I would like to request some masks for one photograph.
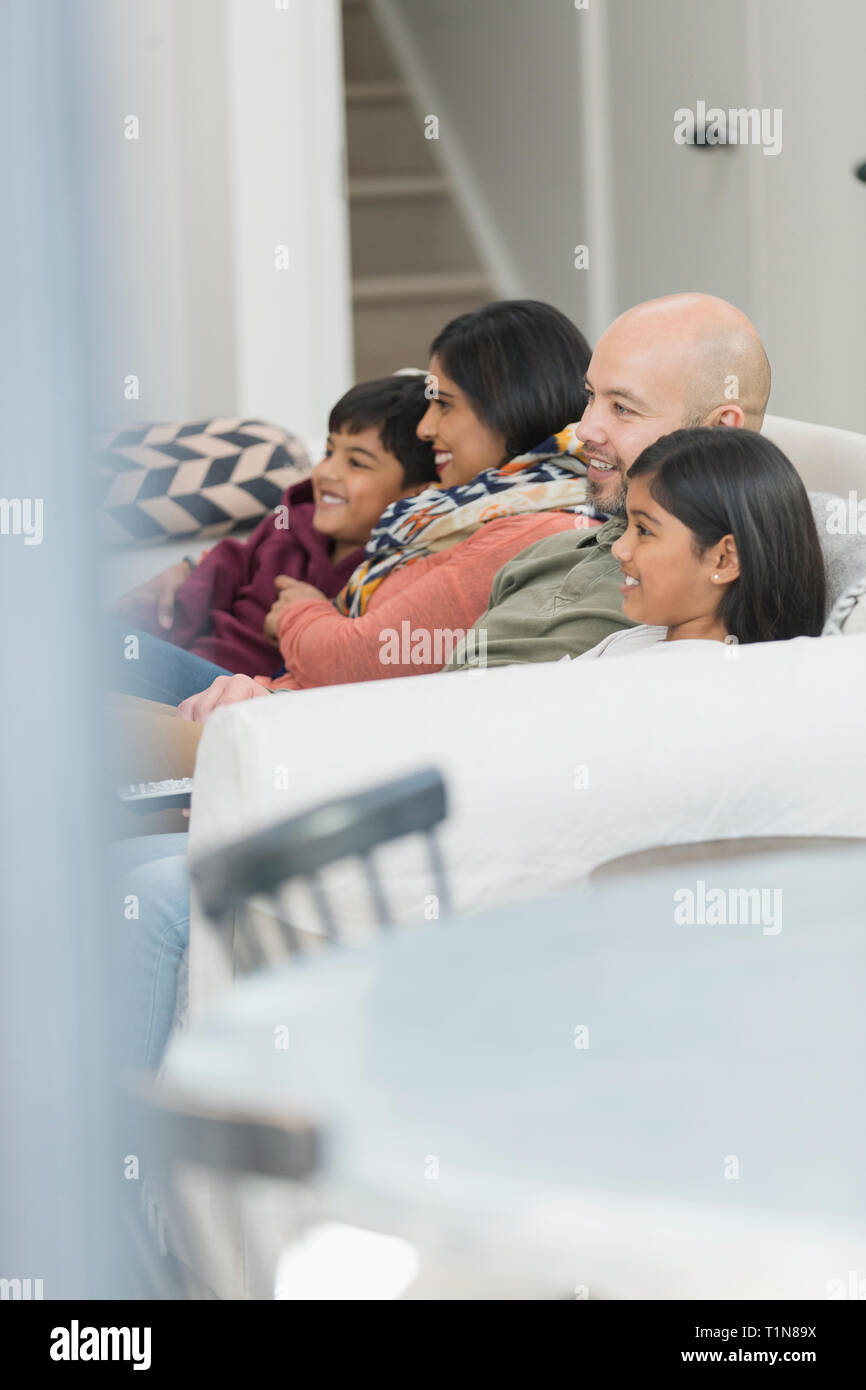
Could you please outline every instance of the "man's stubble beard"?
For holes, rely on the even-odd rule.
[[[589,499],[599,510],[604,511],[609,517],[625,517],[627,489],[623,472],[618,474],[618,485],[616,491],[605,500],[603,486],[593,481],[588,481],[588,493]]]
[[[602,485],[588,480],[588,499],[600,510],[604,511],[608,516],[625,518],[627,514],[626,504],[627,490],[626,475],[630,464],[618,469],[618,483],[617,488],[608,501],[602,500]],[[707,417],[706,412],[700,413],[697,409],[693,409],[676,429],[690,429],[705,426]]]

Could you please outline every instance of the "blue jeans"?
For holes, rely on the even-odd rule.
[[[127,1066],[154,1071],[159,1065],[174,1020],[179,967],[189,944],[190,900],[186,833],[147,836],[117,842],[110,847],[111,879],[123,905],[123,920],[119,930],[123,933],[122,964],[125,984],[121,1034]]]
[[[216,677],[233,673],[163,639],[126,626],[113,618],[107,625],[107,676],[110,687],[117,691],[176,706],[189,697],[207,689]]]

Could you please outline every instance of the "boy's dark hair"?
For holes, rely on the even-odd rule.
[[[444,371],[470,400],[478,417],[505,438],[507,458],[526,452],[583,415],[585,404],[584,376],[592,353],[586,340],[569,318],[552,306],[535,300],[509,300],[493,302],[450,321],[431,343],[430,354],[439,358]]]
[[[658,440],[642,452],[627,473],[627,480],[647,476],[652,497],[693,532],[694,550],[699,556],[728,533],[734,536],[741,574],[724,590],[717,616],[741,644],[821,635],[826,611],[826,578],[822,552],[807,491],[792,463],[772,441],[745,428],[707,427],[678,430]]]
[[[329,418],[329,431],[333,433],[342,429],[354,432],[375,428],[385,449],[396,457],[402,466],[406,486],[437,481],[432,443],[418,439],[416,428],[430,403],[425,395],[425,374],[402,374],[361,382],[354,386],[334,405]]]

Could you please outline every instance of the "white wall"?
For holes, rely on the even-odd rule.
[[[80,92],[82,181],[89,213],[82,251],[89,263],[94,318],[102,324],[90,343],[94,380],[91,416],[97,425],[239,413],[260,415],[306,434],[321,434],[329,407],[352,379],[347,218],[344,179],[342,80],[338,0],[258,0],[148,0],[142,5],[119,5],[113,0],[77,0],[76,46],[88,76]],[[274,246],[289,245],[289,270],[275,269]],[[126,399],[123,380],[132,373],[140,379],[139,399]],[[138,116],[139,139],[124,139],[124,119]]]
[[[608,0],[608,59],[605,106],[595,112],[595,119],[609,122],[611,133],[610,179],[612,216],[609,231],[614,257],[615,309],[617,313],[645,299],[686,290],[700,290],[727,298],[750,314],[752,307],[749,206],[750,165],[768,162],[759,149],[678,145],[674,138],[676,109],[695,106],[697,99],[725,108],[741,104],[745,78],[744,0],[717,5],[708,0],[669,0],[647,5],[644,0]]]
[[[285,9],[272,4],[251,5],[249,0],[227,0],[231,183],[233,215],[239,409],[286,424],[308,436],[324,433],[329,408],[352,382],[351,305],[339,0],[285,0]],[[288,269],[275,269],[276,246],[288,246]]]
[[[147,5],[118,6],[109,0],[80,0],[76,22],[71,28],[79,71],[83,74],[78,108],[81,177],[87,216],[80,247],[88,270],[90,319],[99,328],[90,338],[93,382],[91,409],[94,425],[121,424],[144,419],[175,419],[199,403],[191,388],[182,209],[182,184],[179,157],[184,134],[177,69],[183,66],[180,29],[170,0],[151,0]],[[203,143],[198,167],[201,184],[215,197],[226,192],[219,140]],[[220,325],[214,324],[207,354],[220,386],[234,393],[229,359],[222,349]],[[138,378],[138,400],[126,396],[124,382],[130,375]],[[125,122],[138,120],[138,139],[125,139]],[[211,41],[219,28],[204,28]]]
[[[720,9],[710,0],[591,0],[588,11],[562,0],[372,0],[402,50],[421,113],[440,116],[439,156],[450,173],[499,293],[547,298],[569,313],[593,341],[616,311],[642,298],[680,288],[704,288],[726,295],[751,313],[768,346],[774,369],[773,412],[866,430],[866,274],[866,188],[850,172],[866,155],[866,86],[859,71],[866,33],[863,0],[763,0],[759,7],[735,0]],[[79,94],[80,178],[88,210],[80,252],[90,261],[92,314],[106,326],[88,342],[95,384],[91,414],[98,424],[236,412],[264,415],[307,433],[321,434],[326,410],[352,376],[338,0],[150,0],[133,6],[109,0],[76,0],[72,43],[89,66]],[[755,149],[699,151],[674,145],[672,111],[702,98],[709,104],[783,107],[784,151],[771,159]],[[142,123],[138,141],[123,139],[123,119],[133,113]],[[589,245],[590,270],[574,269],[574,246]],[[124,377],[139,376],[140,399],[124,399]],[[289,247],[289,270],[274,269],[274,246]]]
[[[822,0],[820,7],[807,0],[762,0],[748,8],[747,46],[751,57],[753,102],[782,109],[784,138],[780,156],[761,160],[753,186],[754,306],[774,369],[773,410],[777,413],[866,432],[866,184],[855,179],[853,170],[866,160],[866,7],[861,0]]]
[[[594,341],[616,313],[641,299],[683,288],[702,288],[731,297],[748,310],[751,293],[746,162],[731,152],[686,151],[673,143],[673,110],[704,90],[708,95],[736,89],[745,68],[743,0],[719,8],[706,0],[590,0],[588,9],[576,9],[573,0],[434,0],[374,0],[385,21],[394,13],[411,41],[413,57],[442,117],[443,162],[452,138],[465,157],[466,176],[497,237],[494,266],[504,258],[510,275],[503,292],[538,295],[566,310]],[[589,270],[574,269],[574,247],[581,242],[589,247]]]
[[[447,167],[450,140],[459,151],[457,173],[470,190],[469,220],[483,240],[488,227],[488,260],[504,294],[535,294],[564,308],[594,340],[613,314],[643,299],[683,289],[702,289],[729,298],[751,315],[766,343],[775,374],[770,408],[777,414],[866,431],[866,185],[855,180],[851,170],[866,159],[866,82],[861,71],[866,44],[866,7],[861,0],[728,0],[591,0],[584,11],[563,0],[373,0],[382,15],[396,15],[442,126],[442,159]],[[754,147],[696,149],[675,144],[673,112],[703,99],[708,106],[783,109],[783,152],[771,157]],[[578,241],[590,244],[590,270],[574,271],[571,250]]]

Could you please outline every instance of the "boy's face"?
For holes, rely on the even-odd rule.
[[[386,451],[375,427],[355,433],[342,429],[328,436],[325,456],[313,469],[312,482],[315,504],[313,524],[318,531],[336,541],[364,546],[368,540],[373,527],[385,509],[395,500],[416,494],[423,490],[423,483],[406,487],[402,466],[395,456]]]

